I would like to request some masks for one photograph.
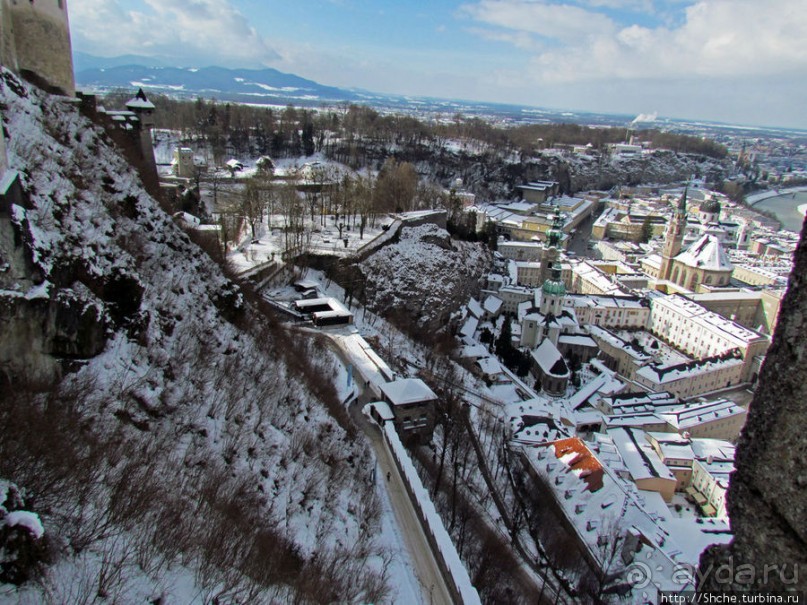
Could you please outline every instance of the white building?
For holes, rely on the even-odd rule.
[[[514,261],[516,269],[516,279],[518,286],[539,287],[542,283],[542,263],[533,261]]]
[[[735,451],[733,445],[724,441],[709,439],[694,439],[692,443],[692,448],[695,455],[691,485],[689,492],[707,516],[726,517],[727,513],[725,497],[729,487],[730,476],[734,469],[734,461]]]
[[[504,257],[511,260],[520,261],[540,261],[542,253],[544,249],[544,244],[538,242],[500,241],[497,246],[497,251]]]
[[[654,392],[667,391],[683,399],[727,388],[742,383],[744,363],[740,356],[728,354],[669,366],[663,366],[656,364],[648,364],[638,369],[635,373],[633,378],[636,383]]]
[[[667,421],[672,430],[681,434],[686,434],[692,438],[705,438],[732,441],[737,439],[746,421],[747,411],[743,408],[730,400],[717,400],[717,401],[693,403],[673,410],[666,410],[660,413],[660,417]]]
[[[738,348],[744,361],[741,380],[746,381],[753,381],[756,377],[752,375],[755,357],[764,355],[770,344],[769,338],[723,317],[682,296],[673,295],[665,297],[658,297],[652,300],[649,329],[652,333],[692,356],[699,358],[714,357]]]
[[[567,294],[564,305],[573,309],[578,321],[582,325],[593,325],[608,328],[630,328],[645,329],[649,323],[650,313],[650,304],[648,300],[633,296]]]

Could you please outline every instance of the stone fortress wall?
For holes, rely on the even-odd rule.
[[[0,63],[13,71],[25,76],[34,81],[42,87],[67,96],[75,96],[75,86],[67,4],[67,0],[0,0]]]

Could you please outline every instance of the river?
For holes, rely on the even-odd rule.
[[[782,224],[783,228],[797,233],[801,232],[802,225],[807,208],[807,191],[798,191],[785,194],[781,196],[768,198],[754,204],[753,208],[757,210],[767,210],[773,212]]]

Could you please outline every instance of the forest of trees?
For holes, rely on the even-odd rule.
[[[185,140],[205,140],[210,146],[216,163],[220,163],[226,154],[283,157],[309,156],[318,152],[356,168],[361,167],[359,143],[409,147],[452,139],[474,140],[498,150],[509,150],[524,154],[533,154],[543,149],[560,145],[592,145],[594,149],[604,151],[608,145],[625,141],[628,133],[624,129],[585,126],[568,123],[499,127],[476,117],[467,118],[459,114],[448,120],[429,122],[405,115],[383,114],[367,106],[347,104],[337,108],[309,109],[288,106],[282,110],[243,105],[199,98],[194,101],[173,99],[165,96],[153,95],[157,127],[180,132]],[[662,148],[720,159],[727,157],[727,150],[723,145],[698,137],[649,129],[633,133],[641,140],[649,143],[654,148]],[[122,107],[131,92],[110,93],[106,103],[112,107]],[[348,157],[334,157],[346,150]],[[342,144],[337,148],[334,143],[337,139]]]

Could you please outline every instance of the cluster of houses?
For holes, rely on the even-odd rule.
[[[522,188],[523,202],[474,209],[495,222],[501,235],[495,271],[487,277],[479,298],[468,301],[458,332],[463,344],[459,354],[494,394],[509,394],[504,385],[518,383],[519,401],[502,397],[501,415],[508,424],[510,445],[518,452],[518,467],[540,490],[550,486],[555,506],[567,528],[605,573],[602,540],[618,540],[622,568],[637,560],[652,561],[662,573],[652,581],[659,590],[683,590],[672,582],[672,570],[682,565],[696,566],[703,547],[730,539],[725,497],[734,462],[734,445],[746,420],[747,408],[729,397],[754,386],[777,320],[790,250],[777,246],[771,252],[755,233],[756,225],[723,217],[724,209],[715,195],[683,188],[675,199],[664,197],[665,212],[638,214],[632,203],[592,196],[590,208],[605,208],[595,223],[590,259],[565,253],[580,202],[552,196],[552,184],[538,183]],[[529,369],[521,380],[494,355],[492,344],[507,323],[513,346],[529,356]],[[781,272],[763,281],[759,264],[779,263]],[[619,524],[618,536],[604,537],[604,526]]]

